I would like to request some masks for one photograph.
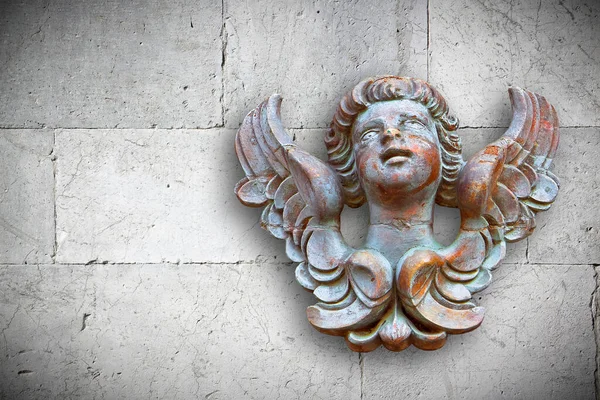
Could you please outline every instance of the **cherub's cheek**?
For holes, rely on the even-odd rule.
[[[424,158],[428,164],[433,165],[434,165],[439,162],[439,156],[438,152],[433,150],[434,149],[426,149],[428,150],[424,152]]]
[[[366,157],[363,159],[358,161],[357,165],[359,174],[362,178],[362,180],[367,182],[377,180],[380,174],[380,169],[379,165],[378,158],[374,157]]]
[[[379,157],[376,151],[369,149],[364,149],[364,150],[356,153],[356,162],[359,169],[365,171],[371,168],[377,164]]]
[[[363,163],[362,165],[363,169],[364,170],[360,172],[363,172],[364,176],[368,176],[371,177],[375,176],[376,173],[378,169],[378,163],[376,159],[372,158]]]
[[[419,158],[427,163],[432,165],[439,164],[440,160],[440,153],[437,144],[429,141],[422,140],[417,143],[414,143],[415,148],[410,148],[415,154],[419,155]]]

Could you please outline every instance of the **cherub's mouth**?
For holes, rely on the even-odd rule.
[[[381,156],[381,159],[384,165],[396,165],[401,164],[408,160],[413,154],[410,150],[401,148],[396,148],[392,147],[384,151]]]

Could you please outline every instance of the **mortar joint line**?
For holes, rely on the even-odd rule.
[[[221,56],[221,94],[220,98],[221,112],[221,127],[225,127],[225,70],[227,54],[227,48],[228,42],[226,26],[225,19],[225,1],[221,0],[221,29],[220,33],[221,37],[222,52]]]
[[[126,265],[164,265],[169,266],[188,265],[192,266],[199,265],[261,265],[265,264],[283,266],[293,266],[299,263],[290,261],[285,261],[267,260],[263,261],[249,260],[241,260],[228,262],[222,261],[191,261],[183,262],[163,261],[159,262],[151,261],[147,262],[141,261],[103,261],[94,260],[86,262],[52,262],[57,266],[66,266],[107,265],[111,266]],[[502,262],[501,265],[511,265],[516,266],[520,265],[543,266],[560,266],[589,267],[600,267],[599,263],[563,263],[541,262]],[[20,263],[0,262],[0,266],[39,265],[46,265],[49,263]]]
[[[57,234],[57,166],[56,143],[56,130],[53,130],[53,136],[52,149],[50,153],[51,157],[53,176],[53,217],[54,221],[53,238],[53,253],[51,257],[53,264],[56,264],[57,253],[58,249]]]
[[[75,130],[94,130],[117,131],[129,131],[151,130],[172,131],[207,131],[219,129],[226,129],[235,130],[240,127],[228,126],[220,123],[206,127],[160,127],[156,126],[140,127],[85,127],[81,126],[69,127],[38,127],[16,126],[0,126],[0,130],[44,130],[48,129],[64,131]],[[288,126],[287,130],[324,130],[329,128],[329,126]],[[508,129],[508,126],[474,126],[466,125],[464,126],[459,126],[459,130],[464,129]],[[561,129],[599,129],[600,125],[583,125],[579,126],[571,125],[560,126]],[[224,104],[221,101],[223,109]]]
[[[592,328],[596,347],[595,362],[594,378],[595,398],[597,398],[600,393],[600,379],[599,375],[600,357],[599,350],[600,352],[600,338],[597,331],[597,314],[597,298],[599,286],[598,281],[598,264],[593,265],[594,273],[593,277],[594,279],[594,289],[592,292],[590,302],[590,309],[592,320]]]
[[[431,33],[430,24],[430,0],[427,0],[426,15],[427,20],[426,23],[427,44],[426,57],[426,69],[427,81],[431,80],[430,79],[430,48],[431,36],[430,31]]]
[[[0,263],[0,267],[31,266],[50,265],[58,267],[89,266],[191,266],[214,265],[234,266],[235,265],[256,265],[289,266],[293,266],[298,263],[291,261],[252,261],[218,262],[205,261],[187,262],[171,262],[167,261],[161,262],[107,262],[94,260],[89,262],[67,262],[37,263]]]

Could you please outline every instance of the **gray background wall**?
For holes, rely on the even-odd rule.
[[[0,398],[184,398],[471,399],[594,399],[597,370],[595,319],[600,228],[598,159],[600,155],[600,2],[593,0],[490,1],[230,1],[123,1],[28,0],[0,2],[0,377]],[[469,155],[503,132],[511,120],[506,88],[513,83],[545,95],[556,107],[561,120],[562,143],[554,164],[563,184],[555,207],[538,218],[538,230],[528,241],[509,247],[509,255],[479,302],[489,310],[481,329],[451,338],[443,349],[430,353],[412,349],[396,354],[381,349],[369,354],[351,353],[341,339],[319,334],[309,326],[303,310],[313,299],[294,282],[294,268],[285,257],[282,244],[257,227],[259,211],[240,206],[231,189],[242,174],[233,151],[233,137],[245,113],[273,91],[284,95],[283,118],[301,144],[323,156],[322,135],[341,96],[364,76],[393,73],[427,79],[444,93],[463,127],[460,132]],[[365,212],[345,212],[344,229],[355,244],[364,234]],[[439,209],[435,230],[446,243],[456,230],[457,213]]]

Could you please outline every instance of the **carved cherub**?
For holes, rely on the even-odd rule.
[[[558,193],[558,180],[548,169],[558,145],[558,120],[554,109],[542,96],[517,88],[509,88],[514,118],[505,134],[464,163],[461,153],[461,142],[456,132],[458,125],[439,92],[423,80],[393,76],[364,79],[340,102],[325,140],[328,152],[328,164],[298,148],[283,127],[279,116],[281,97],[273,95],[247,115],[237,134],[235,149],[246,175],[234,190],[242,203],[252,207],[264,207],[260,224],[276,237],[286,240],[286,254],[297,263],[296,278],[303,287],[313,292],[319,302],[306,310],[310,323],[321,332],[345,337],[348,346],[354,351],[370,351],[382,345],[393,351],[401,351],[412,344],[421,349],[432,350],[443,346],[448,334],[463,333],[477,328],[483,320],[484,309],[475,305],[471,296],[489,285],[492,271],[505,256],[505,243],[522,240],[535,229],[535,214],[550,207]],[[371,221],[365,243],[359,250],[348,246],[340,232],[340,216],[343,206],[358,207],[367,201]],[[432,237],[433,208],[435,203],[459,208],[461,217],[460,231],[452,245],[443,246]]]

